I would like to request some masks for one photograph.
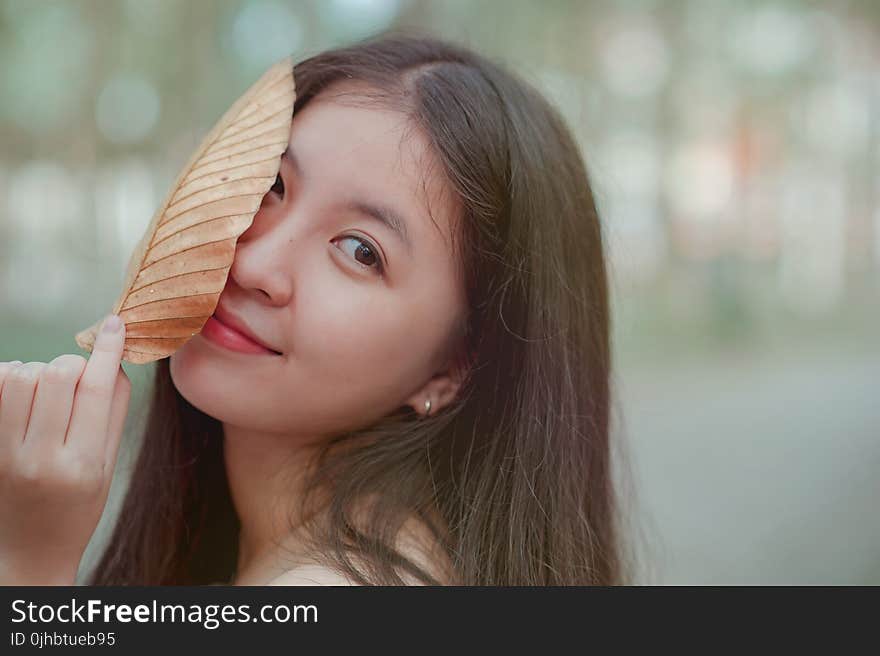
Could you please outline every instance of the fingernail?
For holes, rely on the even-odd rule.
[[[16,361],[9,362],[11,363],[9,364],[16,365],[20,365],[24,363],[21,361],[16,360]]]
[[[122,323],[121,318],[116,314],[110,314],[105,320],[102,327],[102,332],[107,333],[116,333],[120,330]]]

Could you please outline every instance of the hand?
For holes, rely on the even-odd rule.
[[[74,585],[78,565],[105,507],[130,398],[131,383],[120,365],[125,337],[124,323],[117,332],[100,332],[88,361],[80,355],[64,354],[50,362],[0,363],[0,585]]]

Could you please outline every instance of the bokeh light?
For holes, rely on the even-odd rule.
[[[238,56],[250,67],[265,68],[281,58],[298,50],[304,35],[304,29],[294,9],[289,5],[280,2],[268,1],[261,1],[243,5],[235,16],[232,28],[232,43]]]
[[[113,143],[123,145],[135,144],[147,137],[158,121],[160,112],[160,100],[157,90],[150,82],[139,76],[128,73],[118,73],[106,81],[98,96],[95,111],[95,118],[99,130],[106,139]]]
[[[316,4],[321,22],[330,33],[337,39],[356,39],[384,29],[391,25],[401,8],[401,0],[328,0]]]

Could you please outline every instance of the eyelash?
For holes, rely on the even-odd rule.
[[[349,239],[354,239],[367,247],[376,257],[376,266],[367,265],[357,262],[361,267],[368,269],[373,268],[380,277],[384,277],[385,270],[385,266],[378,248],[368,240],[354,235],[345,235],[334,241]],[[275,182],[269,190],[280,195],[279,196],[283,195],[284,185],[283,181],[279,172],[276,178]],[[281,191],[277,191],[275,188],[278,183],[281,183]]]
[[[367,269],[374,269],[379,276],[383,278],[385,270],[383,262],[378,249],[369,241],[354,235],[345,235],[334,241],[353,239],[364,245],[375,255],[376,259],[375,266],[364,264],[355,260],[360,267]]]
[[[280,173],[278,173],[275,181],[270,189],[270,191],[272,191],[279,194],[279,195],[283,195],[284,184]],[[280,182],[282,187],[282,191],[280,192],[275,191],[275,186]]]

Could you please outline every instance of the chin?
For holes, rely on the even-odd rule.
[[[169,362],[169,373],[173,383],[179,394],[192,406],[207,415],[219,421],[234,423],[244,421],[246,425],[254,420],[253,414],[259,415],[260,409],[255,405],[254,400],[243,395],[243,387],[228,371],[218,372],[216,368],[224,366],[221,361],[204,352],[197,344],[190,348],[191,341],[170,356]],[[244,389],[254,389],[245,385]]]
[[[216,376],[207,375],[203,370],[204,357],[195,352],[199,350],[190,347],[190,341],[169,357],[169,373],[175,387],[182,397],[194,407],[212,417],[216,417],[214,405],[222,405],[216,401],[220,395],[220,390],[214,388],[211,381],[218,380]]]

